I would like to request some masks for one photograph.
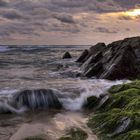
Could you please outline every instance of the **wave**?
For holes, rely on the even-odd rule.
[[[11,95],[12,96],[8,98],[0,101],[0,113],[20,113],[24,112],[28,110],[43,109],[49,109],[53,108],[56,109],[60,109],[62,108],[62,104],[60,102],[58,98],[61,95],[59,91],[52,89],[39,89],[35,90],[26,90],[19,92],[17,92]]]
[[[40,109],[64,109],[72,111],[80,111],[83,107],[84,104],[86,104],[87,100],[88,97],[93,96],[100,97],[100,95],[105,94],[106,94],[107,89],[111,87],[113,85],[129,82],[130,81],[124,80],[126,81],[113,81],[93,79],[91,80],[79,80],[78,82],[81,88],[79,89],[80,93],[80,94],[78,97],[72,98],[69,94],[63,93],[55,89],[43,89],[25,90],[21,91],[13,90],[11,92],[12,94],[6,98],[0,98],[0,113],[15,113],[19,114],[27,111],[30,110],[35,111],[33,110]],[[1,93],[5,93],[6,91],[2,92],[0,92]],[[10,91],[7,92],[10,93]]]

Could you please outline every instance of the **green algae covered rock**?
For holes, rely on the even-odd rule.
[[[134,81],[134,82],[126,84],[118,85],[112,87],[108,90],[111,99],[109,104],[106,105],[103,110],[98,109],[90,118],[88,122],[88,126],[99,136],[99,139],[104,140],[140,140],[140,81]]]
[[[88,136],[87,133],[82,130],[83,129],[77,128],[72,128],[68,131],[67,135],[59,139],[60,140],[87,140]]]

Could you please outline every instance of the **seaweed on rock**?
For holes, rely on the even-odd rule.
[[[82,130],[83,129],[77,128],[71,128],[68,132],[66,136],[60,138],[59,140],[87,140],[88,136],[87,133]]]
[[[104,105],[104,110],[103,110],[99,108],[95,114],[91,115],[91,116],[88,122],[88,126],[95,132],[96,132],[100,139],[103,140],[129,140],[139,140],[140,138],[140,110],[139,112],[140,106],[140,81],[133,81],[135,82],[119,85],[117,85],[112,87],[108,90],[110,94],[110,99],[111,97],[110,103],[105,106]]]

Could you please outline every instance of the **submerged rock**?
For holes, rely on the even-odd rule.
[[[64,59],[68,59],[72,58],[71,54],[69,52],[65,52],[65,53],[62,58]]]
[[[61,109],[62,107],[62,105],[60,101],[59,100],[59,96],[60,98],[62,97],[60,93],[56,90],[50,89],[39,89],[35,90],[26,90],[19,92],[13,94],[12,97],[11,97],[0,102],[0,113],[15,113],[19,114],[24,112],[28,110],[43,109]]]
[[[17,103],[18,107],[26,106],[26,107],[30,109],[45,108],[53,108],[58,109],[62,108],[62,106],[58,98],[58,94],[60,94],[56,91],[51,89],[39,89],[37,90],[25,90],[21,92],[17,93],[13,96],[13,101]]]

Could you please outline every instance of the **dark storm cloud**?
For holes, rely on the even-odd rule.
[[[99,27],[95,28],[94,32],[107,33],[111,34],[109,33],[113,34],[111,33],[115,34],[113,33],[118,33],[117,29],[109,29],[105,27]]]
[[[8,5],[8,1],[4,0],[0,0],[0,7],[4,7]]]
[[[140,5],[140,0],[112,0],[117,3],[121,6],[123,7],[127,7],[129,9],[136,7],[139,3]]]
[[[11,10],[5,11],[2,13],[1,14],[3,17],[11,20],[18,19],[19,20],[20,19],[24,19],[28,17],[26,17],[19,12],[20,11],[14,10],[13,9]]]

